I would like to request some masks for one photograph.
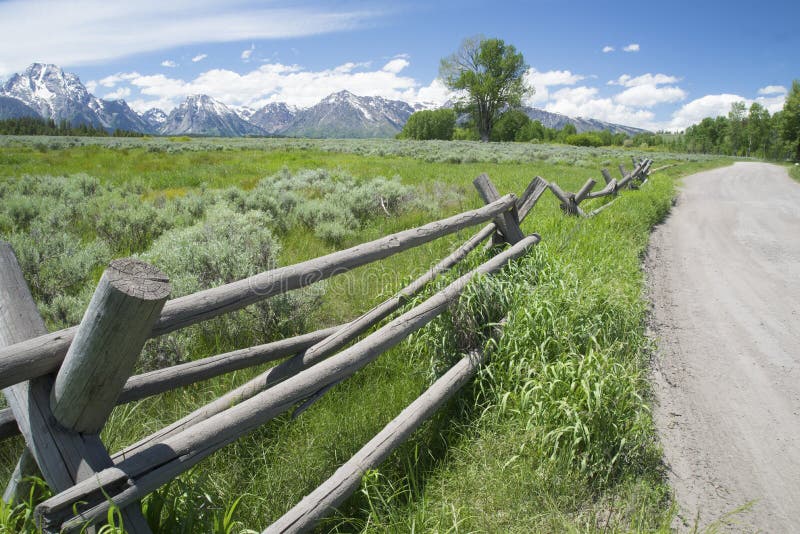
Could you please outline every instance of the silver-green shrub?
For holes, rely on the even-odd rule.
[[[235,281],[276,267],[281,247],[270,229],[271,217],[261,212],[251,211],[239,213],[223,203],[209,209],[205,219],[191,226],[167,232],[155,240],[151,248],[139,256],[144,260],[157,266],[170,277],[173,298]],[[147,369],[173,364],[213,352],[257,344],[305,330],[306,320],[320,295],[323,286],[318,285],[313,288],[276,296],[247,308],[150,341],[146,346],[141,360],[142,368]]]

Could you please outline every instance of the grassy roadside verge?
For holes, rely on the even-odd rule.
[[[718,165],[717,161],[686,163],[658,174],[640,191],[628,192],[611,208],[592,220],[565,219],[548,193],[523,228],[544,236],[536,251],[492,282],[477,286],[458,308],[336,389],[295,422],[285,417],[227,448],[147,502],[152,515],[163,501],[156,531],[215,532],[214,520],[229,511],[240,528],[262,529],[328,475],[424,389],[443,365],[468,343],[476,343],[474,317],[493,318],[511,312],[505,335],[491,350],[491,362],[471,389],[452,403],[365,481],[362,490],[324,528],[336,530],[410,531],[526,531],[654,529],[669,523],[668,491],[661,480],[646,401],[647,389],[643,372],[645,347],[640,259],[651,227],[667,213],[673,193],[673,177]],[[630,164],[628,153],[597,156],[581,164],[492,162],[472,163],[425,162],[408,156],[381,156],[307,151],[277,152],[268,157],[291,162],[292,170],[313,167],[337,169],[364,180],[379,174],[393,176],[427,194],[457,191],[455,197],[431,212],[413,210],[391,218],[370,218],[356,235],[334,245],[296,227],[280,235],[282,264],[297,261],[481,204],[468,182],[480,172],[488,172],[501,191],[521,191],[534,173],[573,191],[602,165]],[[434,262],[470,234],[466,232],[384,262],[384,271],[395,274],[391,280],[360,271],[330,282],[307,327],[311,328],[352,317]],[[113,450],[169,422],[253,375],[244,371],[117,410],[103,436]],[[188,161],[171,169],[172,180],[141,192],[146,199],[192,192],[191,177],[234,168],[259,156],[256,152],[230,151],[226,158]],[[94,159],[70,169],[113,181],[148,180],[130,170],[126,156],[113,157],[116,149],[102,149]],[[232,186],[253,187],[264,168],[227,174]],[[3,475],[13,466],[20,442],[0,445]],[[48,172],[35,154],[18,164],[28,172]],[[488,310],[478,305],[489,290],[501,305]],[[47,156],[68,160],[69,152]]]

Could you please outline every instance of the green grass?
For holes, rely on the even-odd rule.
[[[800,165],[795,165],[791,166],[789,171],[791,176],[795,179],[799,181],[800,181]]]
[[[145,502],[146,512],[158,532],[173,532],[176,524],[193,525],[187,532],[262,530],[328,476],[406,406],[467,346],[484,343],[475,326],[508,314],[504,337],[488,347],[490,361],[479,377],[363,482],[361,489],[321,530],[393,532],[538,531],[666,531],[672,519],[671,503],[647,406],[646,360],[650,345],[644,334],[641,259],[651,227],[666,216],[674,193],[674,178],[725,163],[721,160],[692,161],[660,155],[656,165],[682,163],[657,174],[640,191],[626,191],[614,206],[590,220],[563,217],[552,194],[546,193],[522,228],[542,235],[542,244],[493,280],[473,286],[458,306],[333,390],[296,420],[283,416],[221,451]],[[630,152],[536,148],[549,159],[529,158],[504,145],[479,146],[481,162],[442,151],[441,157],[462,162],[424,161],[442,149],[440,144],[377,142],[327,142],[275,141],[232,142],[219,151],[207,140],[151,142],[199,148],[174,151],[151,151],[147,140],[113,147],[98,145],[35,148],[31,143],[6,140],[0,144],[0,175],[14,180],[29,175],[86,173],[113,187],[134,183],[141,186],[143,202],[220,187],[253,188],[260,179],[285,167],[292,171],[317,167],[340,170],[361,179],[393,175],[436,202],[436,212],[416,208],[393,217],[373,216],[358,233],[333,246],[298,225],[277,233],[282,245],[280,264],[296,262],[481,205],[469,182],[480,173],[487,172],[501,192],[521,192],[535,174],[573,191],[603,166],[630,165]],[[306,320],[310,329],[353,318],[425,270],[473,233],[474,228],[329,280],[318,306]],[[255,375],[260,369],[238,372],[116,409],[102,437],[114,451],[152,432]],[[7,478],[21,449],[21,439],[0,442],[0,475]],[[476,250],[447,280],[486,259]],[[210,341],[200,356],[228,349],[224,339],[219,346]],[[405,146],[419,146],[420,159],[407,154]]]

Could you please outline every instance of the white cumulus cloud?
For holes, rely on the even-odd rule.
[[[131,95],[131,89],[128,87],[121,87],[115,91],[108,93],[102,97],[107,100],[112,100],[125,99]]]
[[[614,96],[614,100],[619,103],[624,105],[649,108],[662,103],[674,103],[685,99],[687,95],[685,91],[675,86],[660,87],[653,84],[647,84],[645,85],[637,85],[626,89],[620,93]]]
[[[785,94],[789,92],[785,86],[777,85],[771,85],[759,89],[758,92],[759,95]]]
[[[442,104],[450,97],[450,93],[438,79],[424,87],[412,77],[402,75],[400,71],[406,67],[409,61],[404,58],[395,58],[381,68],[371,68],[368,62],[348,62],[328,69],[313,71],[300,66],[277,63],[264,64],[249,72],[242,74],[226,69],[214,69],[207,71],[188,81],[160,74],[150,75],[139,75],[130,79],[128,83],[140,93],[129,104],[139,112],[154,107],[160,107],[167,112],[188,96],[194,94],[206,94],[231,106],[248,106],[257,108],[271,102],[283,102],[302,107],[307,107],[315,104],[331,93],[345,89],[362,96],[379,96],[413,102]]]
[[[398,73],[408,67],[411,63],[405,58],[394,58],[383,66],[382,70],[393,73]]]
[[[530,68],[525,76],[526,82],[535,89],[535,93],[527,98],[527,103],[531,105],[541,104],[550,100],[550,87],[571,86],[585,79],[585,76],[573,73],[568,70],[561,70],[539,71],[534,68]]]
[[[624,47],[623,46],[623,51],[628,52],[639,52],[640,50],[640,45],[637,43],[632,43],[628,45]]]
[[[177,63],[175,61],[171,60],[165,60],[161,62],[161,66],[169,68],[173,68],[177,67]]]
[[[613,46],[607,45],[602,48],[602,52],[605,53],[615,52],[615,48]]]
[[[203,53],[202,53],[195,56],[191,59],[191,61],[196,63],[201,61],[207,58],[208,56],[207,54]]]
[[[654,123],[654,113],[644,109],[639,109],[616,102],[611,98],[598,97],[599,90],[593,87],[580,86],[573,88],[564,88],[553,93],[551,101],[545,106],[545,110],[575,117],[592,118],[614,123],[644,128],[651,129]]]
[[[652,85],[673,84],[679,82],[680,78],[673,76],[659,73],[655,74],[648,73],[634,77],[627,74],[624,74],[615,80],[608,81],[608,85],[618,85],[626,87],[633,87],[643,85]]]

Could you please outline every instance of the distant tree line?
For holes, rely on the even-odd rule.
[[[577,146],[623,146],[630,138],[624,133],[613,133],[607,130],[578,133],[574,124],[566,124],[561,130],[545,127],[539,120],[531,120],[522,110],[510,109],[500,115],[494,123],[489,136],[489,141],[508,142],[552,142],[569,144]],[[420,111],[413,114],[397,137],[402,139],[481,140],[477,126],[470,120],[458,126],[456,112],[450,109]]]
[[[142,133],[118,129],[110,133],[103,129],[84,124],[71,125],[67,120],[62,120],[57,123],[52,119],[45,119],[37,117],[23,117],[0,120],[0,135],[39,135],[62,136],[117,137],[142,137]]]

